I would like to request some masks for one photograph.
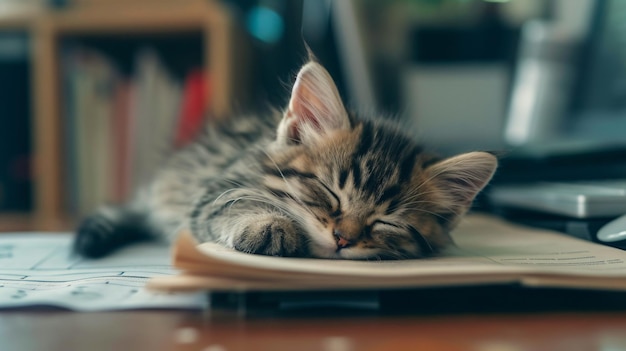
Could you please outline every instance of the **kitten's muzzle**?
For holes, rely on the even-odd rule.
[[[337,251],[341,250],[341,249],[349,247],[353,245],[353,241],[347,239],[343,237],[341,233],[337,230],[335,230],[333,234],[337,245]]]
[[[337,251],[346,248],[353,246],[358,242],[363,232],[363,227],[362,222],[357,218],[347,216],[337,220],[334,228],[333,233],[337,247]]]

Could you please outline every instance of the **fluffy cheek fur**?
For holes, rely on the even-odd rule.
[[[339,250],[335,239],[333,233],[338,224],[329,214],[317,209],[306,208],[295,205],[292,209],[301,220],[305,235],[307,239],[309,253],[314,257],[337,259],[360,259],[390,257],[396,250],[388,249],[388,242],[384,239],[394,237],[394,235],[386,235],[382,232],[372,233],[366,237],[362,237],[353,246]],[[399,243],[400,239],[395,241]]]
[[[292,208],[293,213],[299,217],[308,243],[308,250],[313,257],[340,259],[395,259],[423,257],[431,251],[436,251],[451,244],[450,238],[437,221],[427,216],[414,215],[398,216],[381,216],[385,221],[408,224],[419,231],[419,235],[423,235],[428,244],[430,250],[425,250],[413,236],[408,228],[376,222],[372,219],[368,221],[372,224],[367,225],[366,233],[362,235],[354,245],[349,247],[338,250],[333,234],[339,223],[328,214],[315,209],[308,209],[295,204]]]
[[[400,208],[392,214],[386,212],[391,202],[384,203],[379,206],[372,206],[372,201],[362,197],[349,181],[343,189],[338,189],[327,168],[305,155],[301,155],[280,166],[281,169],[294,169],[303,174],[317,174],[338,197],[341,206],[332,200],[324,206],[316,206],[311,204],[319,204],[320,198],[328,200],[333,197],[328,194],[319,194],[320,187],[314,184],[318,181],[302,180],[294,177],[266,176],[264,183],[266,187],[288,194],[288,196],[282,196],[280,207],[289,213],[298,223],[306,240],[308,252],[313,257],[337,259],[396,259],[421,257],[438,247],[442,247],[450,243],[449,237],[437,222],[433,220],[426,209]],[[368,213],[368,216],[360,218],[358,225],[363,228],[362,233],[352,246],[339,250],[333,232],[349,219],[357,217],[363,213]],[[425,236],[430,250],[423,250],[424,241],[420,242],[416,239],[416,235]],[[342,214],[340,219],[332,214],[339,209]],[[418,233],[412,233],[409,228],[417,228]]]
[[[315,209],[308,209],[298,206],[297,205],[294,209],[298,214],[305,232],[304,233],[307,239],[309,252],[313,257],[328,258],[340,258],[336,243],[332,235],[333,229],[332,219],[327,214]]]
[[[281,194],[278,207],[289,213],[290,217],[297,221],[299,226],[302,230],[306,240],[308,250],[312,256],[324,258],[340,258],[336,254],[337,246],[333,236],[333,221],[329,211],[310,205],[320,200],[315,198],[315,195],[310,193],[308,185],[297,178],[280,175],[267,175],[262,184],[274,194]],[[288,164],[278,164],[278,168],[283,169],[297,169],[299,173],[306,174],[311,172],[310,167],[311,163],[310,159],[304,159],[301,154],[301,157],[289,160]],[[274,160],[278,160],[281,158],[275,155]]]

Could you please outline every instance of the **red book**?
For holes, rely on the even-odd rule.
[[[175,145],[177,148],[183,146],[195,138],[204,123],[205,110],[207,105],[206,96],[206,90],[208,85],[206,81],[204,72],[200,70],[193,70],[186,77],[184,85],[184,89],[179,118],[175,138]]]

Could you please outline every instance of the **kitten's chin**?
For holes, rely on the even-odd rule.
[[[327,259],[341,259],[358,260],[377,259],[380,253],[378,249],[368,249],[360,247],[353,247],[345,248],[341,250],[337,250],[337,246],[334,240],[329,236],[311,236],[308,248],[309,252],[312,257]]]
[[[316,258],[335,259],[341,259],[336,249],[332,247],[329,247],[316,244],[309,244],[309,251],[311,255],[312,256]]]
[[[338,251],[334,245],[331,247],[327,247],[316,245],[311,245],[310,250],[311,255],[316,258],[333,259],[338,259],[361,260],[373,259],[377,257],[377,250],[357,248],[351,248],[343,249]]]

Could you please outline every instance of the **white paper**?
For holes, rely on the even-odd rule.
[[[626,251],[585,241],[554,232],[533,229],[514,225],[489,217],[474,215],[464,219],[459,228],[452,233],[456,245],[437,257],[421,259],[390,261],[362,261],[283,258],[247,254],[223,247],[214,243],[202,243],[196,248],[208,257],[215,260],[210,263],[198,265],[199,272],[215,276],[223,276],[222,272],[227,272],[225,268],[239,268],[236,272],[228,271],[228,278],[236,277],[260,278],[263,270],[270,273],[280,272],[290,279],[297,280],[299,274],[316,274],[328,277],[360,277],[381,279],[435,275],[482,274],[526,273],[539,274],[567,274],[581,276],[626,278]]]
[[[124,248],[106,258],[94,260],[82,258],[71,253],[72,235],[67,233],[16,233],[14,234],[0,234],[0,308],[10,308],[30,306],[54,306],[80,311],[93,311],[150,308],[203,308],[206,299],[203,294],[171,294],[149,291],[144,288],[145,283],[152,277],[173,275],[178,272],[170,265],[170,251],[168,245],[157,243],[144,243]]]

